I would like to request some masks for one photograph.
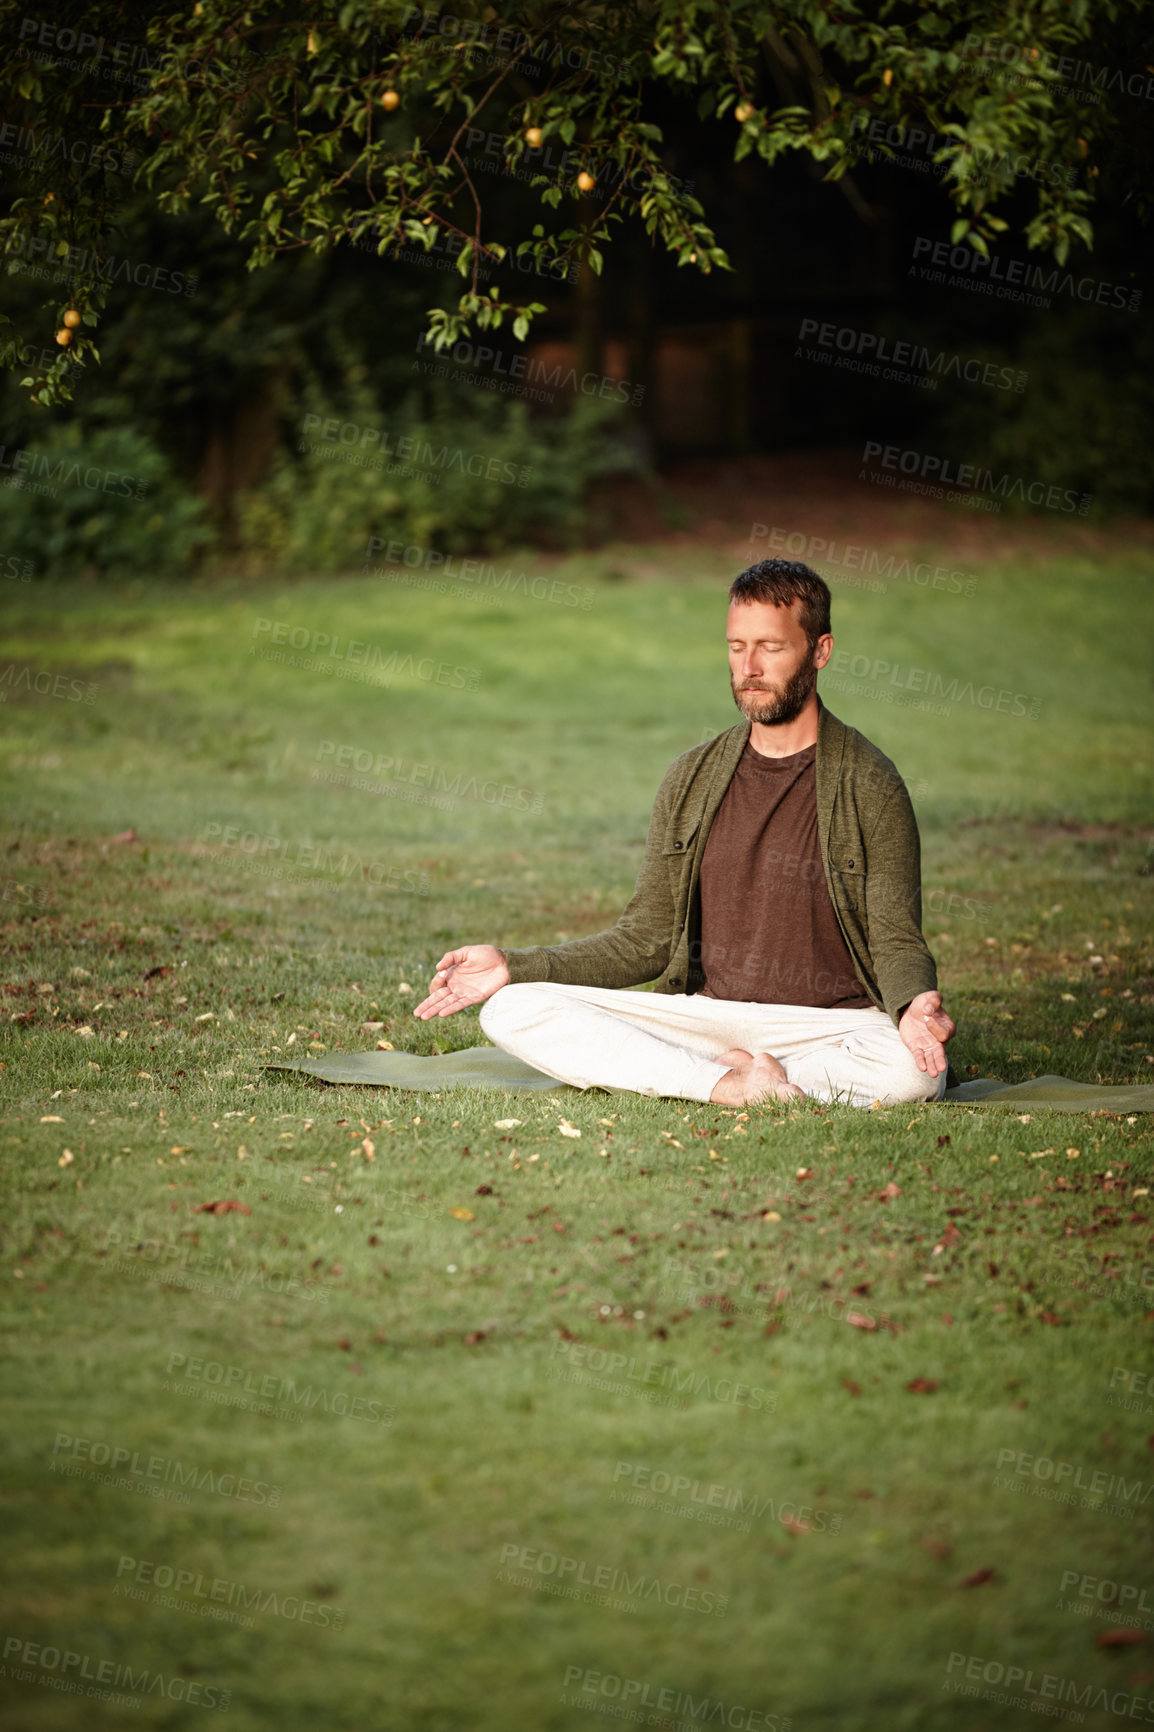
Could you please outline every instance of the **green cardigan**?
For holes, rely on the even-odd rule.
[[[819,842],[830,897],[857,974],[874,1003],[896,1021],[914,996],[937,985],[935,964],[921,931],[920,841],[909,794],[893,763],[860,733],[834,717],[819,700],[816,777]],[[559,945],[505,950],[511,984],[542,980],[619,989],[654,982],[654,991],[693,994],[706,983],[701,966],[699,873],[709,830],[750,735],[750,722],[744,721],[676,759],[665,775],[655,801],[642,864],[633,895],[616,924],[607,931]]]

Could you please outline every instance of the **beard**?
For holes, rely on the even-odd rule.
[[[796,720],[816,686],[817,672],[810,659],[803,662],[783,687],[756,688],[740,690],[730,681],[736,707],[750,722],[765,725],[785,724]]]

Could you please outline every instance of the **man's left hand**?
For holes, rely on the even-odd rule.
[[[906,1008],[897,1024],[900,1038],[913,1055],[919,1069],[935,1078],[948,1068],[944,1044],[956,1033],[956,1025],[943,1008],[940,993],[934,989],[920,993]]]

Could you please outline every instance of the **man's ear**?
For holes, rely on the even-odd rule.
[[[832,634],[823,634],[818,639],[814,648],[814,668],[819,671],[827,664],[832,654],[834,640]]]

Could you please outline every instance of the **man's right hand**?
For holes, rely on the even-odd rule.
[[[429,994],[414,1010],[413,1014],[425,1021],[436,1016],[444,1017],[484,1001],[509,982],[509,970],[503,953],[494,946],[478,943],[446,953],[440,960],[430,986]]]

